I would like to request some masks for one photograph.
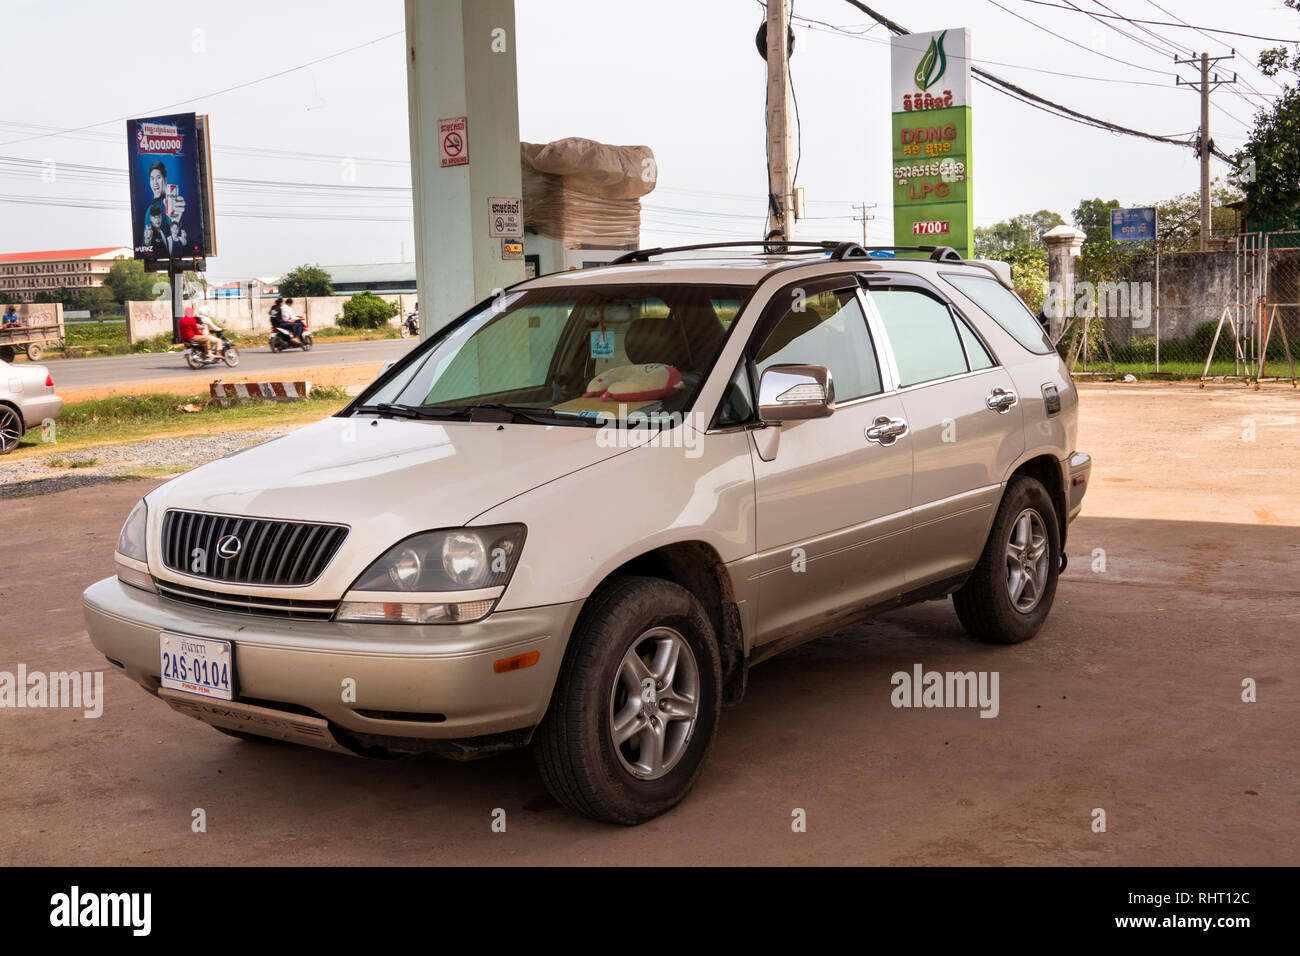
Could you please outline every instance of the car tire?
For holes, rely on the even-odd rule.
[[[717,728],[721,702],[721,662],[713,627],[698,600],[682,586],[661,579],[623,576],[610,582],[591,597],[569,641],[549,708],[534,741],[535,756],[543,781],[556,800],[572,812],[606,822],[631,825],[650,820],[675,806],[694,785]],[[620,743],[615,741],[615,727],[630,731]],[[648,679],[657,685],[652,690],[640,682]],[[642,690],[634,700],[632,686]]]
[[[1009,482],[979,562],[965,584],[953,594],[953,605],[964,629],[979,640],[991,643],[1016,644],[1034,637],[1051,610],[1059,578],[1061,543],[1055,505],[1045,487],[1038,480],[1023,475]]]
[[[19,412],[11,406],[4,404],[0,404],[0,455],[4,455],[13,451],[18,445],[25,431],[23,419]]]

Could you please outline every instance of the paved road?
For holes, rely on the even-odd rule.
[[[464,764],[417,758],[377,762],[287,746],[237,742],[166,708],[105,663],[86,638],[80,603],[83,587],[113,571],[112,552],[124,514],[155,482],[133,480],[0,502],[6,546],[23,572],[0,577],[0,672],[104,671],[104,714],[93,720],[74,710],[0,708],[0,865],[598,863],[658,865],[756,863],[1168,865],[1295,865],[1300,844],[1300,759],[1294,742],[1300,704],[1300,516],[1291,464],[1300,454],[1300,395],[1290,390],[1198,389],[1155,386],[1084,386],[1079,446],[1095,455],[1086,513],[1070,528],[1070,566],[1062,576],[1051,618],[1035,640],[1009,648],[976,644],[962,633],[947,600],[907,608],[793,650],[753,669],[745,702],[727,711],[699,785],[677,810],[639,828],[610,827],[569,816],[547,795],[527,752]],[[973,709],[894,709],[892,675],[918,665],[934,671],[991,671],[1000,674],[999,716],[982,720]],[[791,832],[793,808],[806,810],[807,832]],[[1241,701],[1246,676],[1258,684],[1258,703]],[[205,810],[207,833],[191,832],[194,808]],[[507,832],[491,831],[497,807],[506,810]],[[1096,807],[1106,810],[1106,832],[1093,831]],[[1243,417],[1255,426],[1243,442]]]
[[[179,353],[146,354],[52,361],[48,366],[60,391],[132,383],[143,385],[224,370],[232,375],[274,381],[278,370],[343,367],[392,361],[400,357],[416,344],[414,340],[385,340],[339,343],[320,343],[307,353],[297,350],[273,354],[266,346],[264,337],[243,339],[250,344],[240,348],[241,363],[236,370],[228,370],[224,365],[197,372],[190,370]]]

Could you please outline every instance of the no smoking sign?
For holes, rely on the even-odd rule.
[[[439,119],[439,135],[440,167],[468,165],[469,161],[467,126],[467,116]]]

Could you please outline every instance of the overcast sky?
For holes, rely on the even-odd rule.
[[[276,274],[303,261],[336,264],[395,261],[413,258],[402,2],[398,1],[112,3],[0,0],[6,66],[0,80],[0,252],[130,244],[124,117],[193,110],[211,115],[220,253],[209,265],[216,281]],[[763,8],[752,0],[517,0],[521,139],[537,143],[568,136],[652,147],[659,161],[659,187],[644,200],[643,243],[760,238],[764,205],[764,66],[753,41]],[[1174,67],[1168,42],[1238,57],[1217,67],[1245,82],[1213,94],[1211,136],[1228,153],[1241,145],[1259,96],[1279,89],[1252,67],[1265,42],[1154,25],[1143,46],[1089,17],[1023,0],[870,0],[869,5],[914,31],[968,26],[976,63],[1045,97],[1124,125],[1164,135],[1190,135],[1198,123],[1198,99],[1172,75],[1196,76],[1189,67]],[[800,238],[862,238],[852,203],[877,202],[870,239],[891,242],[888,32],[842,0],[794,0],[795,15],[865,33],[856,38],[798,21],[792,70],[803,130],[798,184],[806,188],[809,219],[799,224]],[[973,94],[975,220],[978,226],[1043,207],[1068,215],[1083,195],[1143,205],[1198,187],[1198,164],[1191,151],[1102,132],[1059,119],[976,84]],[[1272,0],[1075,0],[1080,8],[1154,20],[1174,20],[1274,37],[1298,37],[1300,17]]]

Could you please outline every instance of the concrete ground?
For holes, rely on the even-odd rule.
[[[699,785],[678,809],[637,829],[614,828],[570,817],[548,797],[526,752],[468,764],[413,758],[381,762],[231,739],[169,710],[109,667],[85,638],[80,590],[112,569],[111,552],[122,518],[152,482],[134,481],[0,502],[7,572],[0,580],[0,671],[105,669],[106,706],[97,721],[66,710],[0,710],[0,864],[458,863],[1289,864],[1300,862],[1300,653],[1300,498],[1294,490],[1300,454],[1300,393],[1288,387],[1083,385],[1080,447],[1095,456],[1092,486],[1066,548],[1071,557],[1050,621],[1033,641],[1014,647],[985,647],[964,636],[946,600],[905,609],[789,652],[754,669],[746,701],[727,712]],[[927,670],[988,670],[1000,673],[1000,714],[983,720],[972,710],[894,709],[890,675],[919,663]],[[791,832],[795,808],[806,811],[807,832]],[[506,833],[490,829],[496,808],[506,810]],[[1245,678],[1254,680],[1258,702],[1241,701]],[[206,813],[207,833],[190,831],[198,807]],[[1105,811],[1106,832],[1092,830],[1097,808]]]

